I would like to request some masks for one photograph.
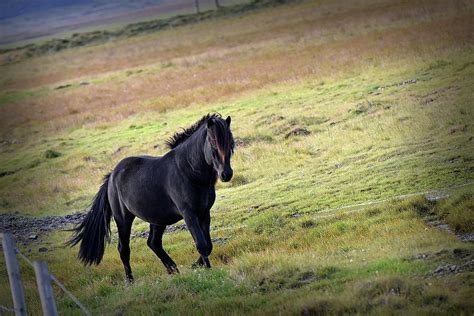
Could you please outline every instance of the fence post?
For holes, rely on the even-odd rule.
[[[43,313],[46,316],[57,316],[58,314],[54,297],[53,290],[51,284],[52,279],[48,271],[46,262],[40,261],[33,261],[37,284],[40,296]]]
[[[15,315],[20,315],[22,316],[27,314],[26,309],[26,305],[25,298],[21,281],[21,277],[19,268],[15,253],[15,243],[11,233],[1,233],[2,240],[2,244],[9,280],[14,306],[15,311]]]

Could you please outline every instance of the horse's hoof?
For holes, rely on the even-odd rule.
[[[134,279],[133,277],[129,277],[127,276],[125,280],[125,285],[132,285],[134,283]]]
[[[178,274],[180,273],[176,265],[171,265],[173,266],[168,266],[167,269],[168,274],[172,275],[174,274]]]
[[[199,257],[199,258],[196,262],[192,264],[192,269],[195,269],[193,270],[200,268],[207,268],[207,269],[211,268],[210,262],[209,262],[208,258]]]
[[[212,267],[210,265],[204,264],[200,262],[196,262],[192,264],[191,268],[194,270],[200,269],[204,268],[209,269]]]
[[[171,268],[173,269],[168,269],[168,274],[172,275],[175,274],[179,274],[179,272],[178,268],[173,268],[175,269]]]

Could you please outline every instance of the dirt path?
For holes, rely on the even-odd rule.
[[[74,227],[72,226],[82,221],[86,214],[87,213],[75,213],[70,215],[60,216],[30,217],[7,214],[0,214],[0,232],[9,232],[13,234],[17,243],[21,243],[25,244],[32,241],[38,240],[39,237],[50,231],[55,230],[68,229]]]
[[[51,231],[63,230],[67,230],[72,228],[83,220],[87,213],[75,213],[70,215],[58,216],[32,217],[8,214],[0,214],[0,232],[9,232],[13,234],[17,243],[25,245],[31,242],[38,241],[47,233]],[[166,230],[167,233],[185,230],[187,229],[185,224],[169,225]],[[148,231],[143,232],[135,232],[131,234],[131,238],[148,238]]]
[[[9,214],[0,214],[0,232],[9,232],[13,234],[18,243],[26,244],[38,240],[47,233],[54,230],[65,230],[70,229],[83,220],[87,213],[76,213],[62,216],[29,217]],[[369,206],[386,202],[391,199],[385,199],[346,206],[305,213],[295,213],[289,217],[296,218],[303,216],[310,216],[315,219],[335,216],[341,212],[346,213],[361,211]],[[403,199],[409,197],[421,195],[425,196],[428,200],[435,201],[447,198],[451,195],[453,189],[467,186],[474,184],[471,182],[466,184],[455,186],[450,188],[407,194],[391,198],[394,199]],[[428,225],[447,231],[448,233],[456,235],[457,238],[465,242],[474,242],[474,233],[456,233],[450,229],[448,225],[440,221],[427,222]],[[187,230],[185,223],[167,226],[166,233]],[[147,238],[149,231],[132,232],[131,238]],[[222,240],[214,240],[218,243]]]

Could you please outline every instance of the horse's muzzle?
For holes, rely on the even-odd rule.
[[[232,168],[231,170],[224,172],[221,173],[221,177],[220,177],[222,182],[227,182],[231,180],[233,176],[233,173]]]

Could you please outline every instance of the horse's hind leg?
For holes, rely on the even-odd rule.
[[[125,269],[126,278],[128,282],[132,282],[134,280],[130,264],[130,239],[131,227],[135,217],[126,207],[121,201],[119,197],[118,191],[116,190],[114,174],[112,172],[111,177],[111,181],[108,188],[108,197],[113,216],[116,223],[119,237],[118,246],[118,250]]]
[[[162,237],[166,227],[165,225],[160,225],[150,224],[150,231],[149,236],[147,242],[148,245],[161,260],[167,270],[168,274],[180,273],[175,263],[169,256],[165,251],[162,246]]]
[[[131,227],[135,216],[129,212],[123,214],[119,214],[124,216],[116,216],[115,219],[117,226],[119,236],[118,249],[120,256],[124,266],[126,277],[128,282],[133,282],[134,280],[130,264],[130,239]]]
[[[123,266],[125,270],[125,276],[128,282],[133,282],[133,278],[132,269],[130,266],[130,233],[132,229],[132,224],[135,216],[127,210],[121,207],[119,202],[112,200],[111,203],[113,216],[117,225],[117,230],[119,235],[118,250],[120,255],[120,259],[122,259]]]

